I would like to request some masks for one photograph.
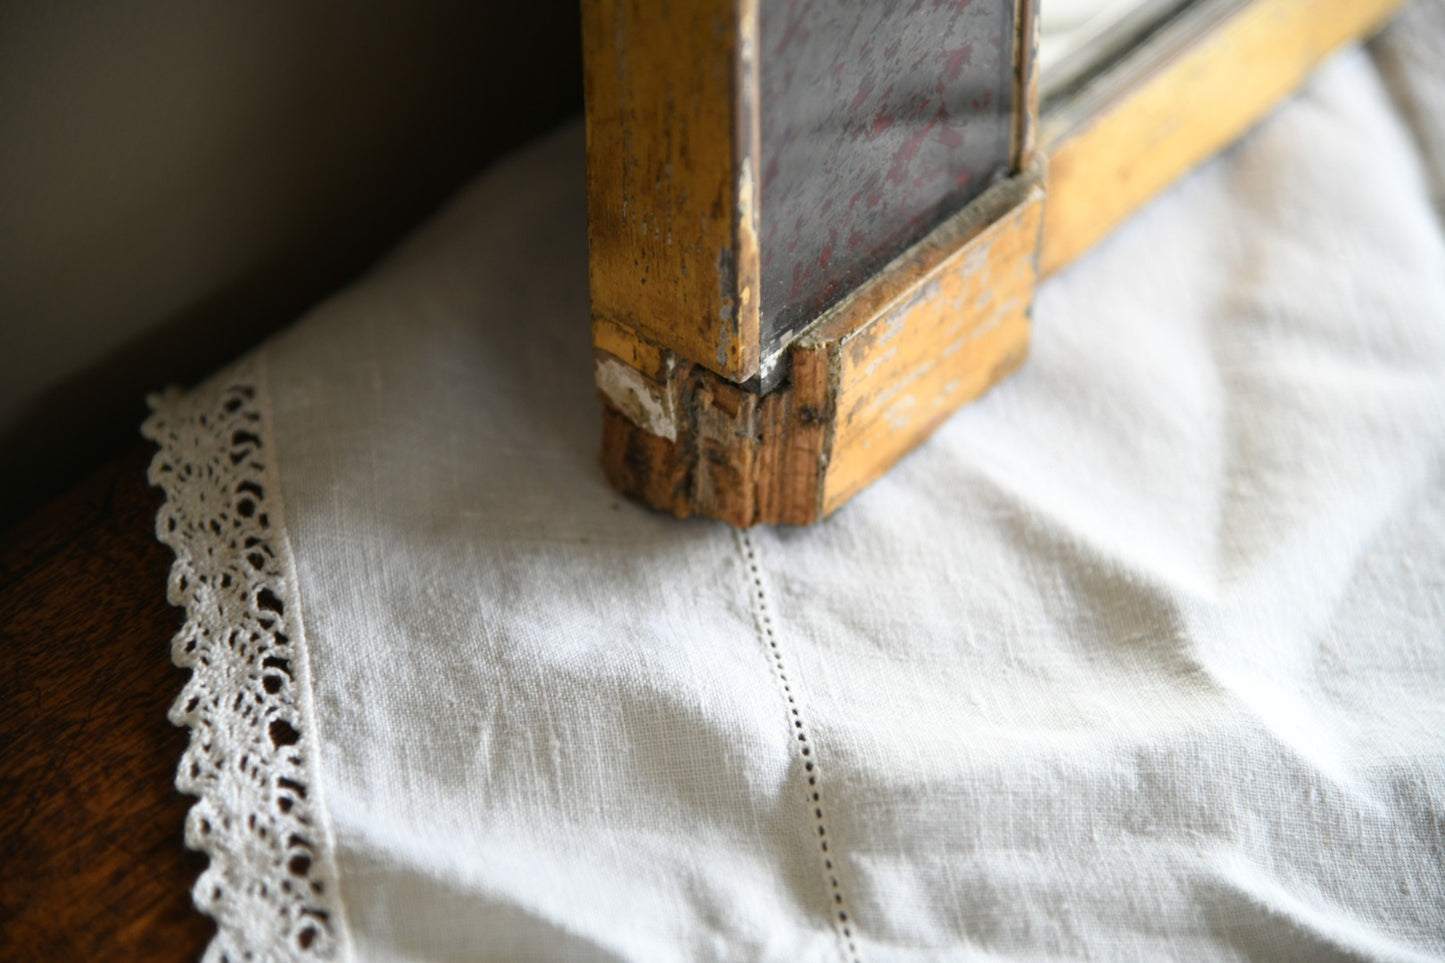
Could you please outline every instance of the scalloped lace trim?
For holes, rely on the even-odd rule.
[[[141,432],[160,447],[149,468],[150,483],[164,490],[166,502],[157,514],[156,536],[176,554],[168,582],[168,601],[185,609],[186,621],[172,641],[172,659],[192,675],[169,712],[171,722],[191,728],[190,742],[177,770],[176,786],[197,798],[184,827],[187,846],[205,852],[211,862],[192,888],[196,906],[215,920],[219,929],[205,955],[207,961],[335,959],[344,955],[332,840],[316,777],[318,753],[311,703],[309,669],[289,545],[285,531],[265,397],[263,361],[254,355],[231,369],[227,376],[186,395],[174,390],[149,399],[153,412]]]

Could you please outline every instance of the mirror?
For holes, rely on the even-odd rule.
[[[777,352],[792,336],[977,195],[1011,167],[1016,0],[952,0],[931,5],[875,0],[763,0],[759,7],[761,333],[764,358]]]
[[[1041,100],[1046,101],[1083,83],[1137,44],[1188,4],[1190,0],[1040,0],[1039,59]]]

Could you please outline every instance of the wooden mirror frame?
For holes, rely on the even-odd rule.
[[[1334,49],[1381,27],[1402,0],[1198,0],[1094,76],[1038,110],[1037,0],[1015,0],[1014,130],[1009,173],[817,317],[770,359],[764,356],[759,320],[757,139],[758,0],[583,0],[587,118],[590,272],[595,373],[603,404],[603,467],[617,490],[675,516],[703,515],[744,527],[759,523],[809,524],[831,513],[930,435],[945,418],[1016,370],[1028,355],[1032,294],[1039,279],[1068,264],[1185,172],[1241,135]],[[662,222],[692,233],[675,246],[647,239]],[[707,256],[679,257],[681,247]]]

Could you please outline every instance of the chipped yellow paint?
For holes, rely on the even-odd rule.
[[[927,436],[954,410],[986,391],[1018,366],[1026,356],[1030,330],[1029,309],[1037,276],[1036,252],[1042,219],[1043,191],[1035,181],[1015,206],[935,265],[866,323],[830,343],[835,356],[835,420],[824,481],[823,502],[825,515],[870,483]]]
[[[754,182],[756,136],[746,136],[755,125],[756,0],[698,0],[684,4],[629,0],[583,0],[584,72],[587,101],[589,267],[593,318],[621,327],[739,383],[757,374],[760,353],[756,189]]]
[[[660,382],[665,381],[674,363],[672,354],[659,346],[640,337],[632,330],[604,319],[594,319],[592,326],[592,341],[595,349],[619,359],[652,380]]]

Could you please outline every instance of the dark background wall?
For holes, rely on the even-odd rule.
[[[200,379],[356,275],[488,161],[582,110],[578,0],[532,0],[528,3],[367,0],[348,2],[216,2],[76,3],[24,0],[0,6],[0,530],[135,441],[147,391]]]

